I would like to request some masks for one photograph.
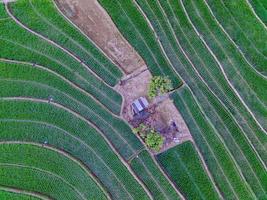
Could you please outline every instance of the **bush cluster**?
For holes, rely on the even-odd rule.
[[[144,125],[145,124],[141,124],[137,127],[132,129],[135,134],[139,134],[141,138],[145,141],[146,145],[153,150],[158,151],[160,150],[163,144],[164,140],[164,139],[158,132],[151,128]]]
[[[173,88],[173,86],[171,80],[167,77],[158,76],[154,76],[151,80],[149,84],[148,98],[149,97],[151,99],[157,96],[168,92],[172,90]]]

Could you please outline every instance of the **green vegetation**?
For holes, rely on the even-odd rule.
[[[144,17],[142,15],[131,0],[120,0],[116,1],[104,0],[99,0],[99,3],[106,9],[116,25],[120,31],[124,36],[138,52],[146,62],[149,68],[153,75],[158,76],[168,76],[173,84],[174,88],[177,88],[183,83],[172,68],[174,66],[178,63],[171,61],[171,64],[170,64],[162,51],[158,42],[158,39],[145,21]]]
[[[213,185],[208,175],[204,172],[204,168],[202,167],[201,162],[191,142],[186,142],[173,148],[161,154],[157,155],[157,160],[158,159],[163,168],[171,178],[180,190],[185,196],[186,199],[195,199],[193,200],[202,199],[209,199],[211,200],[220,199],[219,196],[215,190]]]
[[[34,197],[29,195],[20,194],[6,191],[2,190],[0,190],[0,199],[9,200],[40,200],[41,198]]]
[[[63,47],[68,50],[81,60],[97,74],[104,80],[111,85],[115,85],[118,81],[122,75],[118,67],[113,64],[98,50],[94,44],[75,28],[62,16],[58,13],[56,9],[52,0],[21,0],[11,4],[10,8],[14,16],[24,24],[31,29],[41,34],[55,42]]]
[[[149,98],[151,99],[159,95],[165,94],[166,93],[172,90],[173,88],[171,81],[168,77],[154,76],[150,81],[149,85],[149,89],[148,94]]]
[[[163,176],[158,166],[155,165],[155,161],[150,156],[148,151],[145,150],[140,153],[131,161],[130,165],[133,170],[144,183],[152,194],[152,195],[155,199],[164,200],[168,199],[172,200],[176,200],[179,199],[177,193],[171,185],[169,181]],[[145,172],[148,168],[151,173],[150,177],[146,172],[145,174]]]
[[[8,187],[17,188],[28,191],[33,191],[39,193],[58,199],[94,199],[98,198],[103,199],[107,199],[106,195],[88,174],[89,172],[80,166],[74,161],[61,153],[38,146],[27,144],[18,144],[14,143],[12,144],[1,144],[0,147],[1,156],[0,161],[0,178],[1,176],[0,184]]]
[[[148,147],[155,151],[160,151],[161,148],[163,144],[164,140],[163,136],[159,135],[161,134],[159,133],[153,129],[150,128],[143,124],[140,124],[139,126],[133,129],[133,132],[136,134],[140,135],[140,136],[145,142]]]
[[[244,179],[240,175],[240,170],[236,167],[236,163],[231,157],[227,148],[220,137],[216,130],[201,108],[198,104],[192,93],[188,88],[184,87],[180,91],[173,94],[173,99],[176,106],[181,113],[187,124],[196,144],[200,150],[211,173],[217,186],[222,193],[223,196],[227,199],[254,199],[253,195],[246,184],[244,184]]]
[[[250,5],[251,4],[259,18],[260,18],[265,25],[267,25],[267,4],[265,0],[249,0]]]
[[[253,67],[266,76],[267,74],[267,58],[266,60],[267,52],[267,46],[266,42],[267,38],[267,33],[265,27],[257,20],[245,1],[240,0],[232,1],[220,1],[208,0],[207,2],[216,18],[223,27],[226,32],[230,35],[232,39],[239,47],[244,54],[246,58],[250,62],[252,67]]]
[[[16,24],[13,20],[5,20],[0,22],[1,29],[2,31],[0,37],[0,45],[6,47],[0,49],[1,58],[23,61],[41,65],[61,75],[70,81],[74,84],[86,91],[92,95],[100,102],[104,105],[110,110],[117,114],[120,112],[120,105],[122,100],[120,95],[113,90],[96,77],[89,70],[74,59],[68,55],[58,48],[44,40],[30,33]]]
[[[158,151],[160,150],[163,144],[164,140],[164,139],[159,133],[154,130],[151,130],[147,135],[145,139],[145,142],[147,146],[153,150]]]

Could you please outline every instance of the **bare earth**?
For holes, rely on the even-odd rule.
[[[123,97],[123,103],[121,113],[121,117],[131,123],[133,116],[131,109],[131,103],[140,96],[146,97],[148,89],[149,82],[152,76],[143,60],[123,37],[109,16],[96,0],[55,0],[60,10],[94,42],[104,53],[126,73],[120,83],[115,86],[115,88]],[[190,133],[183,119],[171,100],[168,95],[165,95],[157,98],[150,103],[149,110],[150,114],[144,123],[158,130],[160,130],[165,139],[164,145],[160,152],[162,152],[176,145],[188,140],[192,140]],[[179,131],[169,131],[171,122],[175,122]],[[174,138],[178,138],[179,142],[174,142]],[[157,152],[151,152],[155,154]]]
[[[126,74],[130,73],[144,65],[144,61],[129,44],[123,37],[114,24],[110,17],[106,12],[99,4],[96,0],[56,0],[56,2],[61,11],[73,22],[107,54]]]

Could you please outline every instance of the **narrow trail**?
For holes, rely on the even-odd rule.
[[[23,190],[15,188],[8,187],[2,186],[0,186],[0,190],[13,193],[26,195],[30,196],[35,197],[42,200],[53,200],[53,199],[49,197],[42,194],[36,192]]]
[[[43,148],[48,149],[55,152],[60,154],[66,157],[71,160],[82,168],[87,174],[96,184],[101,190],[105,195],[107,198],[111,200],[111,197],[109,193],[107,192],[102,184],[94,174],[92,174],[92,173],[88,167],[80,161],[75,158],[68,153],[62,150],[60,150],[49,145],[45,145],[38,143],[33,142],[17,141],[0,141],[0,145],[7,144],[16,144],[31,145]]]

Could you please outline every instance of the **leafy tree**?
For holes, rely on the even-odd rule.
[[[171,80],[167,77],[158,76],[154,76],[151,80],[149,84],[149,88],[148,95],[150,99],[151,99],[157,96],[168,92],[172,90],[173,88]]]
[[[148,147],[156,151],[159,151],[161,148],[163,144],[164,140],[164,139],[159,133],[154,130],[151,130],[147,135],[145,139],[145,142]]]

